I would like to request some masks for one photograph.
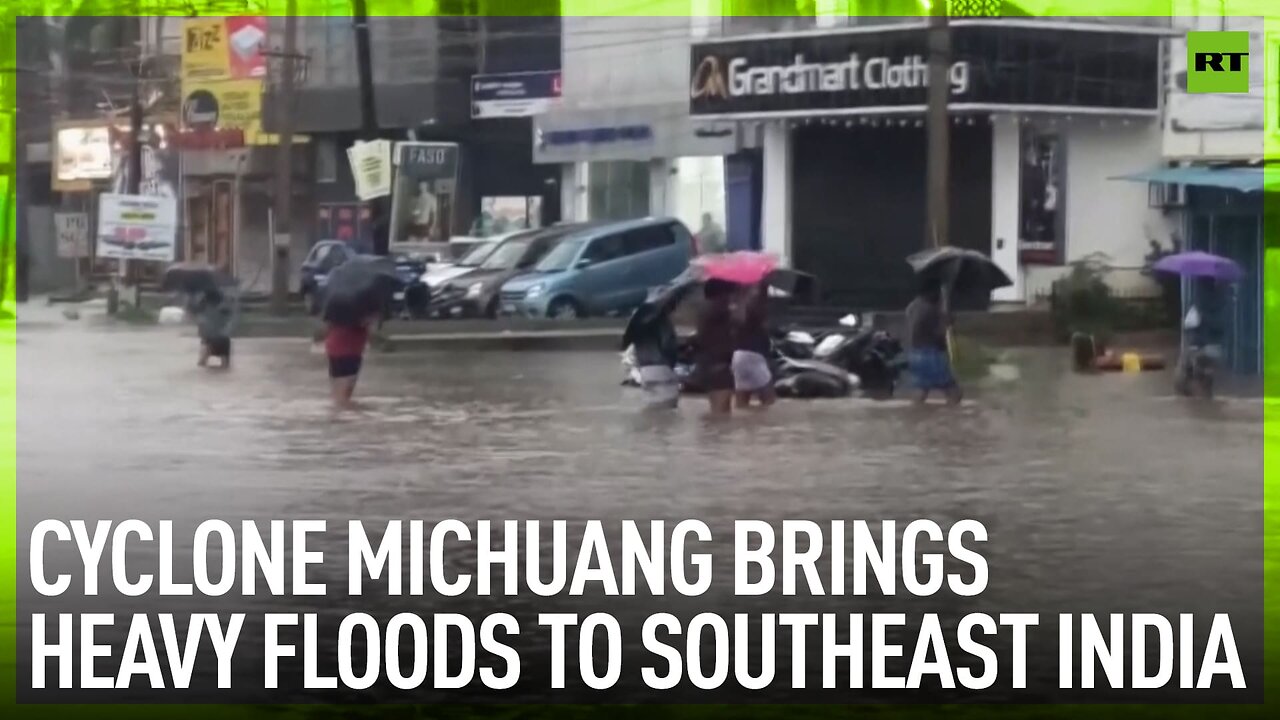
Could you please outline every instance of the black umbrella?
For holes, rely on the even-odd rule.
[[[166,269],[162,278],[162,289],[168,292],[181,292],[194,295],[218,290],[223,287],[234,285],[234,280],[223,271],[209,264],[193,262],[174,263]]]
[[[700,275],[695,268],[691,268],[668,284],[651,289],[646,300],[632,315],[624,331],[622,346],[624,350],[657,329],[660,322],[669,317],[672,312],[702,284]]]
[[[324,291],[325,297],[323,316],[326,322],[343,325],[357,325],[363,323],[369,316],[381,314],[392,300],[395,293],[403,289],[404,284],[397,274],[395,263],[388,258],[373,256],[357,256],[337,267],[330,274]]]
[[[965,295],[976,292],[990,293],[994,289],[1011,286],[1013,282],[1002,269],[987,256],[979,251],[948,246],[916,253],[906,259],[918,277],[923,283],[933,283],[947,289],[948,293]]]
[[[817,280],[813,275],[786,268],[781,268],[773,270],[766,279],[766,283],[771,287],[781,291],[794,301],[804,304],[816,304],[817,294]]]

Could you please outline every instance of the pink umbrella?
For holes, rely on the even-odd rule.
[[[701,269],[704,279],[714,279],[744,285],[754,285],[763,281],[778,265],[777,259],[772,256],[757,252],[739,251],[733,253],[703,257],[693,261]]]

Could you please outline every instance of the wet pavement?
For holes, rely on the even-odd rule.
[[[1241,649],[1261,635],[1263,404],[1249,399],[1202,403],[1176,399],[1164,374],[1078,376],[1069,372],[1066,351],[1029,351],[1018,356],[1019,378],[978,384],[962,408],[916,408],[903,401],[796,401],[720,423],[704,417],[704,404],[690,398],[677,413],[644,413],[635,392],[621,387],[618,356],[610,353],[405,352],[370,356],[358,391],[365,411],[336,418],[328,410],[324,359],[299,340],[237,340],[234,370],[223,374],[195,368],[195,340],[176,329],[113,330],[41,316],[19,325],[18,450],[22,610],[36,602],[26,578],[27,533],[38,518],[163,518],[190,524],[206,519],[567,519],[700,519],[719,529],[738,519],[933,519],[944,525],[970,517],[986,523],[991,585],[980,601],[957,601],[961,606],[1001,611],[1232,612]],[[305,597],[285,604],[296,610],[353,611],[371,600],[335,598],[310,605]],[[274,609],[283,601],[264,599],[236,609]],[[51,613],[64,600],[39,600]],[[1041,663],[1038,670],[1053,677],[1055,663]],[[1054,653],[1051,642],[1030,653]]]

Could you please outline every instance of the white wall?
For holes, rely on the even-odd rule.
[[[694,230],[700,227],[703,213],[709,213],[722,228],[726,227],[726,190],[723,158],[719,157],[679,158],[672,165],[675,172],[670,175],[668,206],[664,212],[677,218]]]
[[[1066,131],[1066,259],[1068,263],[1079,261],[1095,253],[1104,253],[1115,270],[1107,279],[1116,290],[1127,293],[1155,292],[1151,282],[1140,273],[1152,239],[1166,246],[1177,227],[1175,216],[1148,207],[1147,184],[1109,179],[1150,168],[1161,163],[1161,132],[1155,120],[1132,120],[1127,123],[1114,119],[1084,119],[1071,122]],[[1067,272],[1065,267],[1030,266],[1025,270],[1025,297],[1030,300],[1048,291],[1053,281]]]

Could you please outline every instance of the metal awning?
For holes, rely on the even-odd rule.
[[[1247,193],[1264,191],[1280,191],[1280,169],[1274,169],[1269,179],[1261,167],[1238,167],[1216,168],[1200,166],[1158,168],[1144,172],[1114,177],[1109,179],[1172,185],[1223,188]]]

